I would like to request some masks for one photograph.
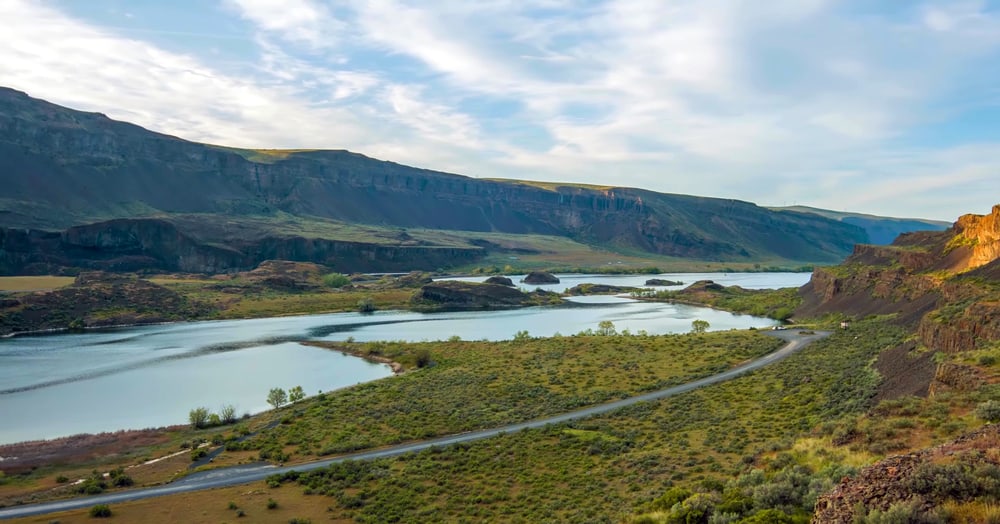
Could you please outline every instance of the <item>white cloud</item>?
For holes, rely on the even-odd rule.
[[[337,36],[344,26],[336,20],[322,4],[311,0],[225,0],[226,4],[264,31],[278,33],[289,41],[306,43],[315,48],[329,47],[337,43]]]
[[[1000,181],[996,157],[1000,137],[974,134],[935,145],[936,127],[962,129],[953,119],[998,106],[1000,73],[991,66],[1000,60],[1000,15],[983,2],[941,2],[889,8],[858,1],[609,0],[582,5],[568,0],[535,1],[421,2],[402,0],[222,0],[251,27],[246,39],[257,59],[238,73],[223,72],[210,53],[184,56],[124,35],[138,33],[98,28],[27,0],[0,4],[0,82],[57,102],[106,113],[187,138],[238,145],[346,148],[418,166],[474,175],[621,184],[657,190],[744,199],[767,204],[799,203],[870,212],[953,218],[969,203],[996,198],[987,188]]]

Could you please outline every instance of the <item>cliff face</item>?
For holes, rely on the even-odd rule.
[[[195,143],[152,132],[96,114],[74,111],[31,98],[16,91],[0,88],[0,181],[0,226],[54,230],[118,218],[133,218],[185,213],[217,214],[232,217],[282,212],[358,223],[437,229],[561,235],[583,242],[687,258],[742,261],[785,259],[806,262],[834,262],[867,237],[862,229],[812,214],[771,211],[746,202],[665,194],[626,188],[601,189],[476,179],[404,166],[345,151],[282,152],[237,150]],[[315,249],[300,244],[283,249]],[[205,259],[205,268],[218,262]]]
[[[878,398],[891,398],[904,394],[926,395],[934,384],[948,384],[948,377],[956,376],[955,369],[941,369],[929,358],[935,352],[956,353],[975,349],[988,342],[1000,340],[1000,208],[995,205],[990,215],[964,215],[950,229],[942,232],[921,232],[902,235],[890,246],[859,245],[840,267],[816,268],[809,283],[801,288],[802,306],[795,312],[799,316],[814,316],[829,313],[839,313],[854,317],[893,314],[895,322],[914,329],[918,343],[884,352],[876,365],[884,379]]]
[[[486,252],[480,248],[401,246],[339,241],[291,236],[266,236],[244,240],[235,239],[226,245],[203,241],[186,234],[169,221],[157,219],[121,219],[69,228],[61,233],[50,233],[0,228],[0,274],[34,274],[57,273],[63,268],[73,267],[113,271],[157,270],[202,273],[222,273],[253,269],[262,261],[275,259],[318,263],[343,272],[394,272],[418,269],[429,270],[478,261]]]
[[[969,251],[963,270],[974,269],[988,264],[1000,258],[1000,204],[993,207],[992,213],[984,216],[971,214],[960,217],[954,226],[956,233],[955,242],[966,248],[965,251]]]

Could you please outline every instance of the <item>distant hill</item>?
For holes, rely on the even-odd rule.
[[[771,207],[770,209],[778,211],[790,211],[814,214],[860,227],[866,231],[869,243],[879,245],[891,244],[900,234],[915,231],[943,231],[952,225],[948,222],[913,218],[903,218],[885,217],[866,214],[833,211],[804,206],[790,206],[788,207]]]
[[[0,88],[0,227],[9,228],[0,238],[8,272],[18,272],[28,265],[62,264],[86,256],[103,260],[102,269],[155,267],[163,269],[212,272],[246,269],[275,256],[336,266],[339,259],[349,259],[353,270],[433,269],[446,262],[469,263],[490,249],[490,243],[470,237],[456,245],[412,238],[403,231],[373,243],[391,249],[377,254],[365,248],[372,241],[318,234],[310,228],[288,226],[291,216],[327,227],[331,223],[471,232],[551,235],[614,251],[710,261],[836,263],[869,238],[860,227],[814,214],[771,210],[741,201],[658,193],[634,188],[598,187],[479,179],[410,167],[341,150],[305,151],[243,150],[191,142],[110,119],[101,114],[73,110],[33,98],[16,90]]]

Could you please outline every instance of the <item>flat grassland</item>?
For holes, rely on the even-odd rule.
[[[0,292],[19,292],[44,291],[61,288],[70,285],[74,282],[74,277],[52,276],[6,276],[0,278]]]

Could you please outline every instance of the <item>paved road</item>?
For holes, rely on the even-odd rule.
[[[490,429],[470,432],[340,456],[334,458],[293,466],[279,467],[265,464],[231,467],[196,473],[166,485],[73,499],[0,509],[0,519],[38,515],[55,512],[89,507],[96,504],[109,504],[214,488],[232,486],[261,480],[270,475],[292,471],[307,471],[322,468],[335,463],[351,460],[367,460],[396,456],[423,450],[428,448],[484,439],[507,433],[580,419],[609,412],[643,402],[666,398],[712,384],[725,381],[783,359],[812,342],[831,334],[827,332],[803,335],[791,330],[767,332],[789,342],[776,352],[718,374],[684,384],[604,404],[589,407],[541,419]]]

